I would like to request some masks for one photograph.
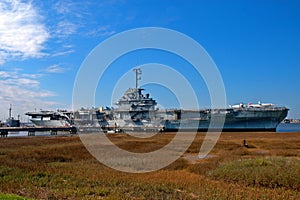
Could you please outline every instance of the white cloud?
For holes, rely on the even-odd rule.
[[[20,114],[24,116],[24,113],[28,111],[34,110],[35,108],[39,109],[41,108],[50,109],[54,106],[60,105],[57,102],[47,101],[46,98],[56,96],[56,94],[50,91],[45,90],[41,89],[40,85],[40,81],[37,79],[42,75],[38,74],[23,74],[16,70],[10,71],[0,71],[0,89],[1,93],[0,100],[0,121],[6,118],[7,111],[9,106],[9,104],[13,104],[14,110],[14,115]]]
[[[32,79],[24,78],[19,78],[17,79],[9,79],[5,80],[6,85],[15,86],[19,87],[19,88],[23,87],[32,88],[38,88],[40,84],[40,82],[36,80]]]
[[[61,14],[72,13],[73,13],[74,8],[75,4],[75,3],[69,0],[60,0],[55,3],[53,7],[56,12]]]
[[[4,63],[6,59],[18,57],[24,58],[33,57],[38,57],[44,55],[42,51],[44,47],[44,44],[50,36],[45,27],[41,22],[41,17],[37,11],[33,6],[30,1],[26,2],[18,0],[2,0],[0,3],[0,63]]]
[[[90,15],[90,12],[87,11],[90,6],[94,6],[87,0],[83,1],[65,0],[59,0],[53,5],[53,9],[57,12],[56,13],[63,15],[65,17],[70,17],[70,16],[76,19],[76,20],[85,18],[85,16]],[[98,1],[97,4],[99,3]]]
[[[66,37],[75,33],[76,33],[76,31],[78,27],[73,23],[69,21],[62,21],[58,23],[54,34],[56,35],[54,36],[61,37]]]
[[[65,51],[57,52],[52,54],[51,56],[53,57],[67,55],[72,53],[76,51],[72,50],[67,50]],[[70,46],[66,46],[66,48],[72,48]]]
[[[116,33],[115,31],[110,29],[110,26],[100,26],[100,27],[93,30],[87,33],[88,36],[99,37],[99,36],[102,37],[110,36]]]
[[[53,65],[52,65],[45,69],[45,72],[50,73],[63,73],[68,70],[68,68],[64,68],[57,64]]]
[[[86,21],[86,16],[90,14],[86,12],[86,6],[90,3],[87,1],[81,2],[77,2],[70,0],[60,0],[53,4],[52,8],[56,13],[56,20],[57,22],[55,26],[54,25],[53,35],[58,38],[65,38],[71,35],[79,33],[79,29],[85,26],[87,22]]]
[[[29,78],[34,79],[39,78],[45,75],[43,74],[38,74],[40,73],[34,74],[28,74],[24,73],[23,72],[22,77],[27,78]]]
[[[15,77],[16,73],[17,72],[12,72],[0,71],[0,78],[6,78]]]

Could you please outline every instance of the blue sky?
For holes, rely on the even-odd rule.
[[[109,1],[57,0],[41,1],[1,0],[0,8],[0,120],[6,119],[9,103],[13,104],[13,115],[21,114],[23,118],[26,111],[41,109],[71,108],[73,85],[78,71],[82,63],[89,53],[101,42],[118,33],[131,29],[145,27],[162,27],[178,31],[192,38],[204,47],[217,66],[222,76],[226,91],[228,104],[255,102],[260,101],[273,103],[286,106],[291,109],[289,117],[300,118],[299,84],[300,66],[300,1],[195,1],[156,0],[149,1],[119,0]],[[107,72],[107,82],[100,81],[96,95],[96,106],[109,105],[112,86],[126,73],[134,79],[133,73],[129,73],[134,66],[149,63],[161,63],[172,67],[178,70],[190,79],[196,92],[201,107],[209,107],[210,101],[204,81],[193,77],[193,71],[187,62],[166,52],[151,50],[133,52],[118,59],[112,65],[112,70]],[[166,88],[149,84],[144,86],[159,102],[164,107],[174,107],[179,104],[172,93]],[[134,80],[127,82],[129,87],[134,87]]]

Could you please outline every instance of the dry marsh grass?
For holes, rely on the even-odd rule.
[[[104,166],[91,156],[82,144],[78,136],[66,137],[36,137],[14,138],[0,138],[0,194],[14,194],[35,199],[296,199],[300,196],[299,183],[300,171],[299,167],[300,157],[300,133],[223,133],[207,159],[197,160],[197,154],[203,141],[205,134],[199,133],[190,147],[182,158],[161,170],[155,172],[140,174],[123,173]],[[160,134],[147,139],[137,139],[127,135],[109,135],[111,141],[122,148],[134,152],[147,152],[158,149],[171,141],[175,134]],[[242,146],[244,138],[251,148],[246,148]]]
[[[219,180],[223,180],[229,182],[242,184],[246,186],[251,186],[273,188],[280,188],[280,187],[288,189],[296,190],[300,191],[300,160],[288,158],[280,157],[269,157],[265,158],[258,158],[246,159],[234,160],[223,164],[219,166],[215,169],[209,172],[209,176]]]

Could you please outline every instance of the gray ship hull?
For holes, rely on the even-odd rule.
[[[275,132],[278,125],[287,115],[289,109],[283,108],[279,108],[275,109],[241,109],[237,110],[229,109],[226,110],[225,120],[223,126],[210,126],[211,118],[213,114],[208,114],[204,117],[202,113],[201,119],[198,120],[186,118],[183,118],[179,120],[167,120],[164,125],[164,131],[199,131],[215,130],[230,131],[270,131]],[[214,117],[218,119],[218,115]],[[186,113],[185,117],[188,115]]]
[[[35,126],[44,127],[65,127],[70,126],[70,123],[65,120],[45,120],[31,119],[31,121]]]
[[[141,120],[133,121],[129,116],[125,116],[123,111],[116,111],[111,115],[118,116],[122,113],[122,118],[107,121],[105,128],[111,130],[116,129],[125,131],[161,131],[165,132],[186,131],[210,131],[221,130],[225,132],[232,131],[232,132],[241,131],[245,132],[250,131],[268,131],[275,132],[278,125],[288,114],[288,109],[284,107],[276,107],[272,108],[251,108],[229,109],[225,109],[189,110],[179,110],[157,111],[148,112],[148,115],[152,117],[152,118],[144,122]],[[218,120],[223,118],[225,124],[215,123],[210,124],[212,118]],[[146,115],[145,111],[135,112],[135,116],[139,114],[144,116]],[[127,115],[131,115],[128,111]]]
[[[271,122],[267,120],[265,121],[261,121],[260,119],[250,122],[249,121],[245,122],[234,122],[236,123],[228,122],[230,123],[225,122],[223,127],[215,127],[213,126],[209,128],[209,120],[208,122],[200,121],[190,121],[192,120],[187,121],[169,122],[171,121],[166,122],[163,131],[167,132],[182,131],[205,131],[205,132],[209,130],[210,131],[222,130],[224,132],[249,132],[253,131],[258,132],[266,132],[264,131],[274,132],[276,131],[277,123]]]

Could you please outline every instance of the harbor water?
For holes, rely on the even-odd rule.
[[[18,132],[8,132],[8,137],[28,137],[28,131],[20,131]],[[49,131],[36,131],[34,136],[51,136],[55,136],[50,134],[52,133]],[[56,136],[71,135],[71,134],[66,132],[60,131],[58,131]]]
[[[300,132],[300,123],[280,123],[277,127],[276,132]]]
[[[300,123],[283,123],[279,124],[276,130],[276,132],[300,132]],[[26,137],[28,136],[28,132],[26,131],[22,131],[18,132],[10,132],[8,133],[8,137]],[[36,131],[35,136],[52,136],[49,130],[44,132],[37,132]],[[69,133],[57,131],[57,135],[70,135]]]

